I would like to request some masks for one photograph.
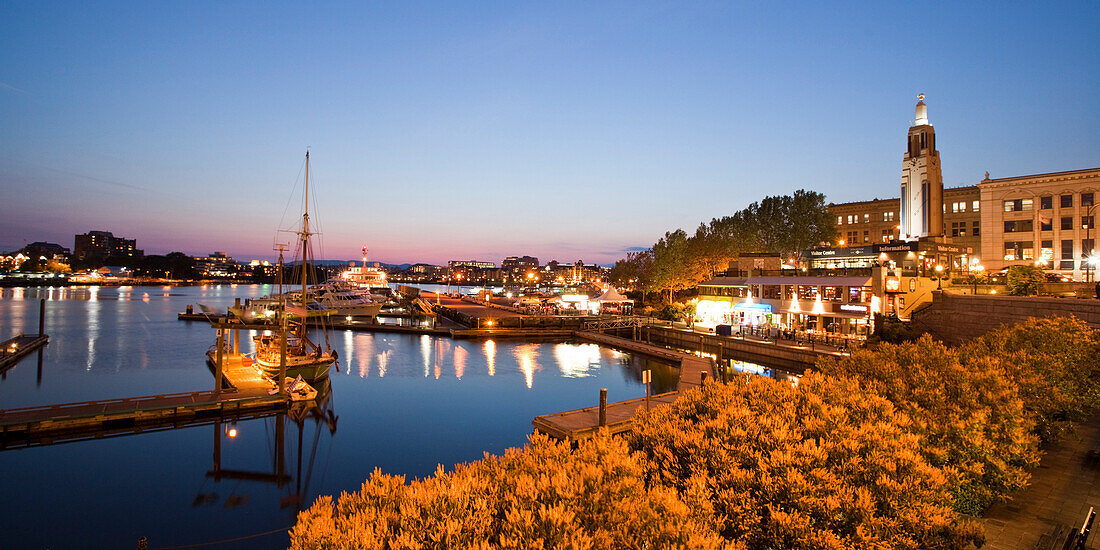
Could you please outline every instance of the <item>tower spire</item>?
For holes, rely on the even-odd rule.
[[[915,111],[915,126],[927,125],[929,124],[927,116],[927,108],[923,101],[925,95],[922,93],[918,95],[918,100]]]

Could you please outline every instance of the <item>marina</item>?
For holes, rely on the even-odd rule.
[[[174,403],[195,410],[195,414],[162,412],[156,422],[123,421],[74,436],[13,439],[0,457],[0,467],[22,473],[6,483],[9,504],[0,507],[9,521],[6,535],[35,547],[87,547],[87,537],[94,532],[98,547],[132,547],[139,537],[148,537],[151,547],[200,543],[281,529],[291,524],[298,508],[281,505],[291,496],[307,507],[317,495],[356,489],[374,466],[394,475],[427,476],[441,463],[445,468],[524,444],[536,416],[591,406],[604,387],[612,403],[645,396],[641,371],[654,372],[653,393],[673,391],[675,368],[668,363],[565,336],[531,340],[505,337],[504,330],[458,338],[437,334],[335,330],[329,335],[340,357],[329,376],[328,403],[340,429],[332,434],[325,419],[292,421],[290,404],[232,410],[245,389],[232,356],[227,354],[220,397],[226,411],[198,412],[213,398],[214,378],[205,356],[218,331],[207,321],[180,322],[176,317],[189,304],[202,303],[219,312],[234,306],[235,300],[271,294],[271,285],[210,285],[185,287],[111,287],[0,289],[0,325],[10,338],[18,328],[36,324],[40,299],[45,299],[48,346],[44,347],[40,381],[32,355],[11,368],[0,386],[0,406],[7,411],[37,408],[41,418],[71,413],[48,410],[58,404],[84,405],[88,414],[152,408],[157,398],[194,399],[192,403]],[[238,544],[245,549],[285,546],[285,530]],[[238,326],[240,352],[254,352],[253,331],[270,327]],[[61,500],[39,488],[62,482],[69,497]],[[71,525],[64,533],[44,529],[43,517]],[[287,463],[280,475],[274,466],[281,436]],[[305,440],[299,477],[294,448],[298,434]],[[212,433],[221,453],[218,469],[211,464]],[[151,487],[159,504],[155,511],[142,504]],[[230,477],[242,471],[268,477],[268,481]],[[311,442],[319,438],[310,470]],[[275,426],[282,421],[288,427],[285,438]],[[140,395],[153,400],[121,402]],[[47,470],[33,467],[45,461],[53,466]]]

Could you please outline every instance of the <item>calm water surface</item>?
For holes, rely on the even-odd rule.
[[[340,371],[332,373],[332,409],[337,418],[335,434],[326,423],[310,418],[301,423],[273,417],[217,426],[213,425],[0,452],[4,497],[0,502],[0,548],[133,548],[140,536],[148,537],[150,548],[202,543],[276,530],[292,525],[298,506],[306,507],[319,495],[356,490],[373,469],[415,477],[430,475],[439,463],[447,467],[524,444],[535,415],[595,405],[602,387],[613,401],[642,396],[641,370],[654,368],[655,392],[670,391],[676,371],[665,365],[590,344],[488,340],[470,341],[423,336],[337,332],[329,335],[331,345],[340,352]],[[266,295],[271,289],[258,285],[197,287],[121,287],[0,290],[0,339],[37,331],[39,298],[46,298],[46,331],[51,340],[44,352],[40,379],[34,354],[6,373],[0,384],[0,409],[209,389],[214,383],[203,356],[216,335],[208,324],[175,320],[187,304],[204,304],[221,310],[239,297]],[[250,475],[216,481],[207,475],[219,459],[221,469],[272,476],[281,457],[287,478],[280,484]],[[269,548],[287,545],[286,533],[279,532],[210,548]],[[233,427],[238,436],[225,435]]]

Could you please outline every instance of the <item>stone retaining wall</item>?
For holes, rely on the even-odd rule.
[[[1088,299],[970,295],[961,295],[936,292],[929,306],[912,314],[913,327],[928,332],[938,339],[950,344],[957,344],[980,336],[1005,324],[1016,324],[1032,317],[1075,316],[1095,328],[1100,328],[1100,300]]]

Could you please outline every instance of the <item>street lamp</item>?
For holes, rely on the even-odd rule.
[[[1082,245],[1082,254],[1083,262],[1085,265],[1085,282],[1090,282],[1091,268],[1091,261],[1092,252],[1084,249],[1084,243],[1090,241],[1090,231],[1095,222],[1092,220],[1093,210],[1097,205],[1093,204],[1088,209],[1082,224],[1082,228],[1085,229],[1085,239]]]
[[[943,273],[944,269],[942,265],[937,263],[934,267],[934,270],[936,274],[933,278],[937,280],[938,285],[936,290],[942,290],[942,280],[944,276]]]

